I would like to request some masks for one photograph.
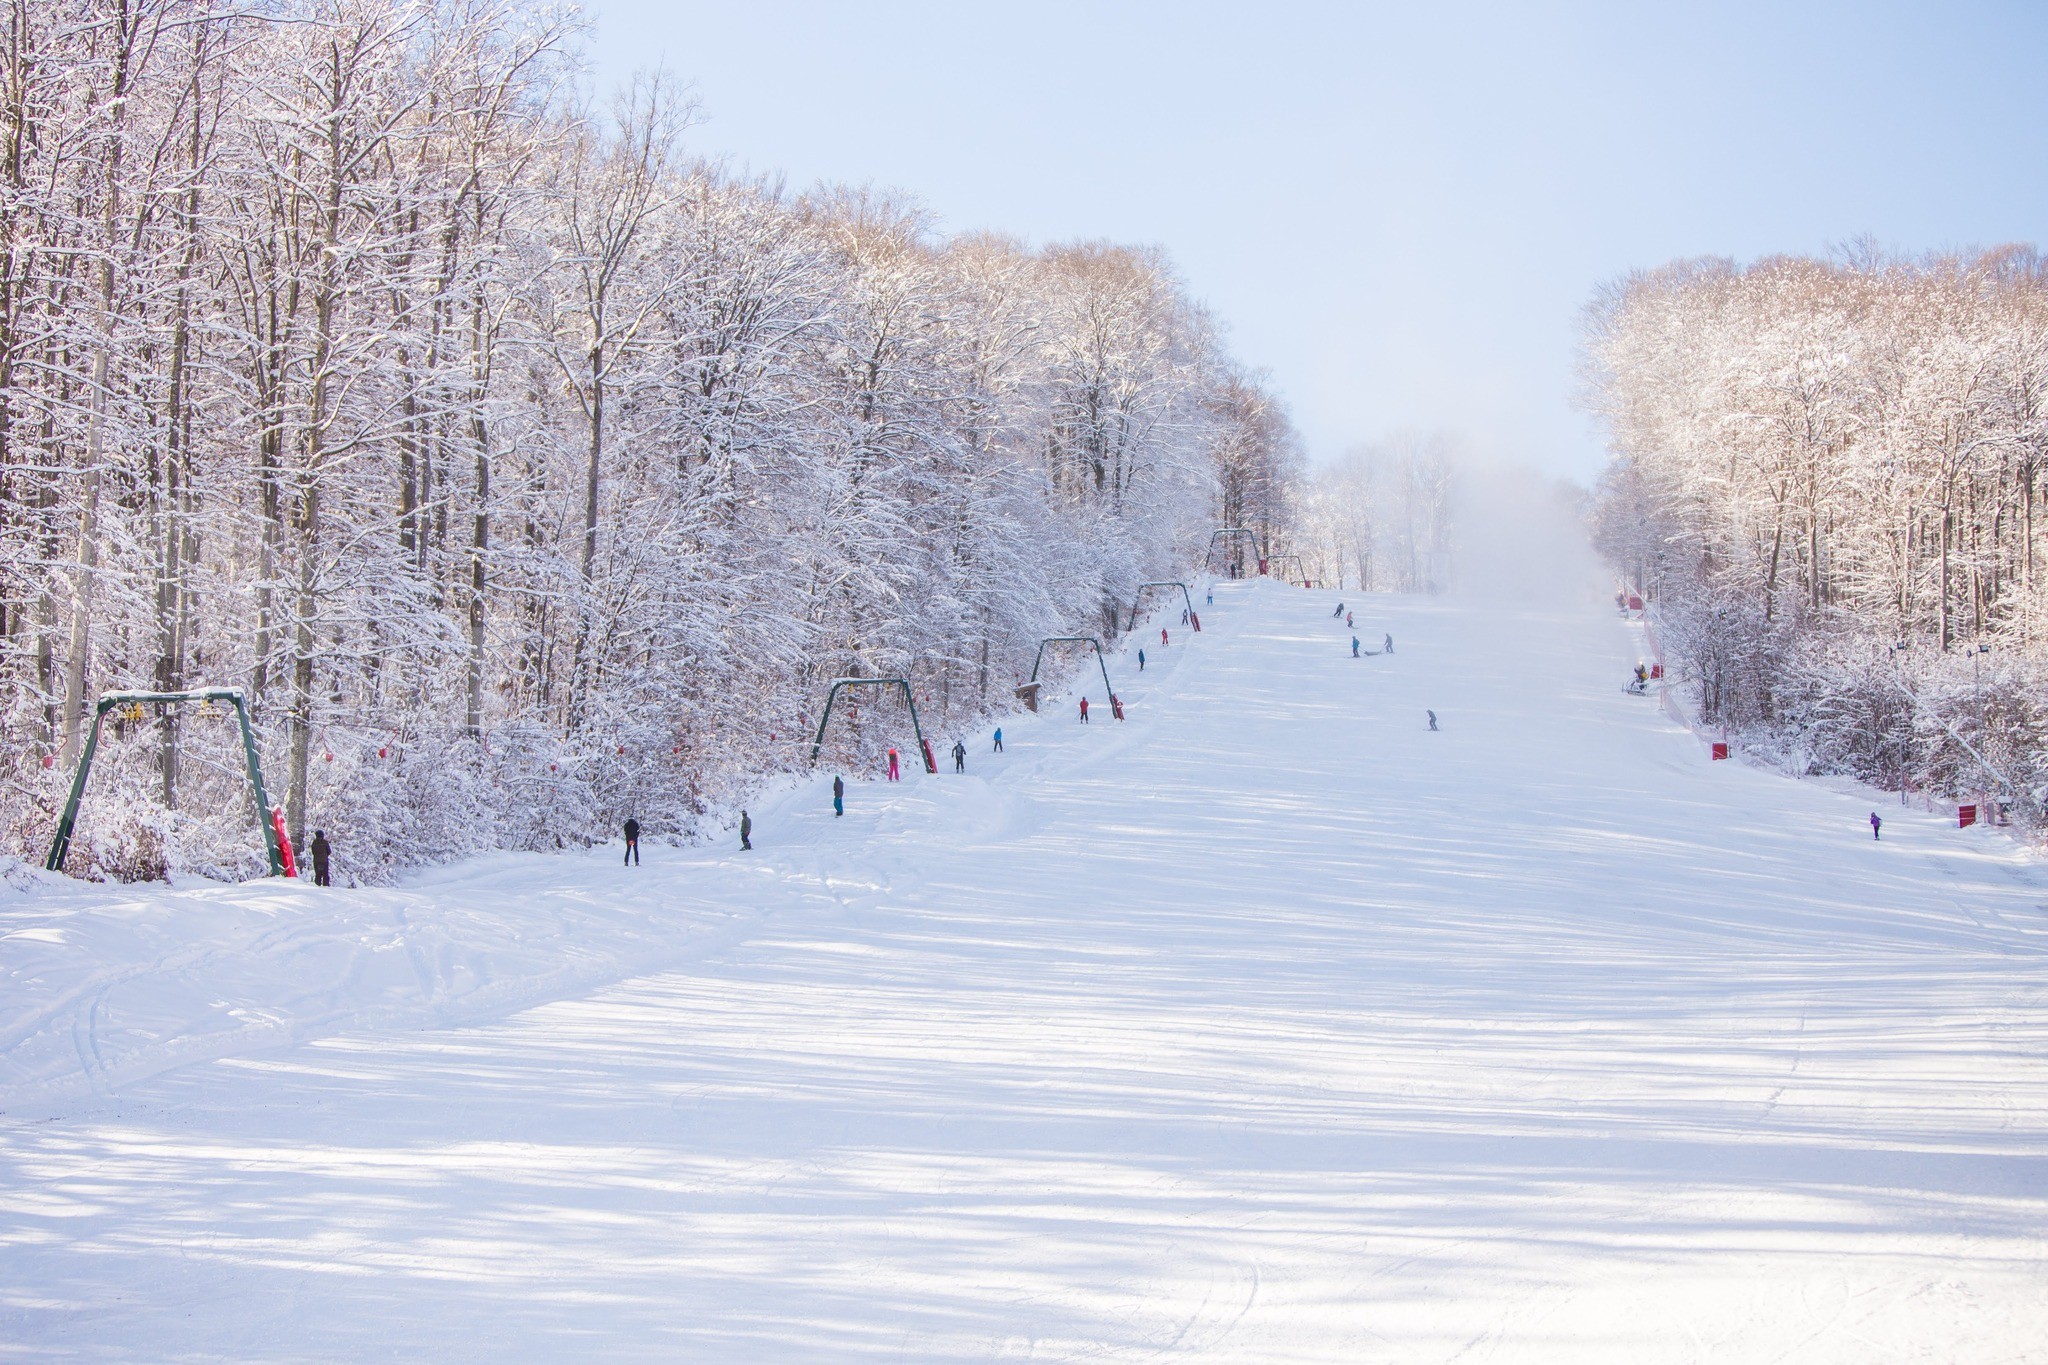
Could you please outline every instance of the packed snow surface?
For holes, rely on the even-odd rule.
[[[1069,696],[969,743],[968,774],[850,782],[845,818],[832,818],[825,775],[754,810],[755,850],[647,847],[644,867],[622,870],[619,852],[481,859],[392,889],[29,887],[0,902],[0,1349],[35,1357],[774,1360],[1731,1361],[2048,1360],[2048,875],[1999,834],[1888,806],[1882,842],[1870,838],[1871,798],[1707,759],[1700,742],[1620,686],[1640,644],[1611,616],[1378,597],[1350,601],[1368,647],[1391,631],[1396,653],[1353,660],[1330,593],[1223,583],[1203,632],[1111,660],[1130,718],[1079,724]]]

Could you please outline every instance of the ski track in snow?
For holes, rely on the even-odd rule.
[[[1698,740],[1619,687],[1633,637],[1611,617],[1418,599],[1356,598],[1362,640],[1392,631],[1395,654],[1353,660],[1329,592],[1222,583],[1202,633],[1110,660],[1131,719],[1077,724],[1070,695],[1004,724],[1009,753],[969,735],[969,774],[849,784],[846,818],[830,817],[827,774],[754,807],[757,850],[647,848],[644,868],[620,870],[618,846],[560,857],[497,855],[370,892],[267,883],[177,890],[53,885],[0,900],[0,1355],[66,1358],[1293,1361],[2048,1361],[2048,871],[1996,834],[1893,808],[1872,842],[1868,795],[1708,760]]]

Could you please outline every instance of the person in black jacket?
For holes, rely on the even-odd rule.
[[[310,848],[313,866],[315,884],[319,886],[330,886],[330,865],[331,847],[322,830],[316,829]]]
[[[843,815],[844,784],[841,776],[835,775],[832,785],[833,803],[835,818]]]
[[[743,808],[739,829],[742,850],[751,851],[752,847],[750,840],[752,825],[750,815]]]
[[[957,740],[952,750],[952,755],[955,761],[956,773],[964,772],[964,762],[966,754],[964,742]]]
[[[640,828],[636,819],[629,817],[624,822],[623,829],[626,845],[624,860],[626,865],[638,865],[640,858],[638,847],[638,840]]]

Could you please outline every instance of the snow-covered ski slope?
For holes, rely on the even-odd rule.
[[[1375,597],[1352,601],[1365,642],[1393,633],[1395,654],[1353,661],[1329,593],[1222,584],[1201,636],[1144,637],[1150,668],[1112,660],[1131,719],[1078,725],[1068,700],[1006,725],[1007,755],[970,736],[969,775],[854,784],[836,822],[821,781],[754,810],[757,851],[648,849],[645,867],[622,874],[617,855],[488,859],[391,892],[60,890],[2,902],[8,1105],[0,1124],[0,1346],[30,1357],[497,1360],[1958,1361],[2048,1361],[2048,876],[1998,835],[1887,807],[1884,842],[1869,838],[1869,801],[1706,757],[1697,741],[1620,687],[1635,646],[1610,617]]]

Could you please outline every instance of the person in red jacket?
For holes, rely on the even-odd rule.
[[[898,751],[894,748],[890,748],[887,752],[887,781],[900,781],[899,756]]]
[[[1081,723],[1088,724],[1089,710],[1089,701],[1084,695],[1079,702],[1079,715]]]
[[[1162,648],[1166,647],[1169,642],[1167,629],[1162,627],[1160,632],[1161,636],[1161,644]]]

